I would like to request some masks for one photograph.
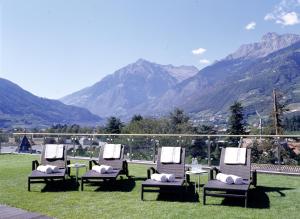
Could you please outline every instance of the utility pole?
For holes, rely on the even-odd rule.
[[[257,114],[259,118],[259,122],[260,136],[260,140],[262,137],[261,138],[262,135],[262,118],[260,114],[259,114],[257,110],[256,109],[256,114]]]
[[[278,119],[278,110],[277,97],[275,89],[273,89],[273,106],[274,120],[275,134],[277,135],[279,134]]]
[[[208,155],[208,165],[210,168],[211,164],[211,146],[212,140],[211,142],[210,137],[208,137],[207,143],[208,149],[208,153],[207,151]]]

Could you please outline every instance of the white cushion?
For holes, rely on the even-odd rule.
[[[63,158],[64,146],[63,144],[46,144],[45,147],[45,158],[48,159],[58,159]]]
[[[103,158],[106,159],[120,159],[121,155],[121,144],[106,144],[104,145]]]
[[[225,154],[224,163],[227,164],[245,164],[246,162],[246,148],[241,148],[227,147],[225,150]]]
[[[161,152],[161,156],[160,161],[163,163],[180,163],[181,155],[181,147],[162,147]]]

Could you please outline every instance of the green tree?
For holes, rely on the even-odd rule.
[[[256,140],[254,140],[251,148],[251,162],[254,163],[258,163],[263,153],[263,150],[260,150],[259,147],[259,142]]]
[[[228,130],[228,134],[233,135],[244,135],[245,133],[245,124],[243,112],[243,108],[241,103],[237,101],[235,101],[230,107],[230,112],[231,114],[229,118]],[[231,147],[232,146],[238,146],[239,138],[237,137],[230,137],[229,139]]]
[[[196,132],[199,134],[216,134],[216,132],[213,128],[212,126],[206,125],[201,125],[197,127]]]
[[[131,124],[133,122],[135,122],[143,120],[143,118],[139,113],[138,115],[134,115],[131,120]]]
[[[243,108],[241,103],[237,101],[235,101],[231,107],[230,105],[230,110],[231,114],[229,118],[229,125],[228,134],[235,135],[241,135],[245,134],[245,124],[243,112]]]
[[[109,118],[108,117],[107,123],[105,127],[105,129],[107,133],[120,134],[123,126],[123,124],[120,119],[113,116]]]
[[[122,133],[128,133],[126,134],[133,133],[143,134],[146,133],[152,133],[156,134],[159,133],[164,134],[168,133],[168,122],[167,120],[163,118],[159,119],[151,118],[146,118],[139,121],[137,121],[131,122],[125,126],[122,130]]]
[[[184,112],[184,111],[178,108],[175,108],[174,111],[169,114],[169,120],[170,132],[173,133],[189,133],[193,132],[193,128],[191,124],[189,124],[189,118]]]
[[[274,90],[273,91],[273,110],[271,116],[272,119],[271,134],[283,134],[284,130],[283,118],[284,112],[288,111],[287,107],[286,106],[283,101],[283,94]]]
[[[208,155],[207,156],[208,149],[207,144],[210,142],[207,142],[214,139],[209,139],[206,137],[200,137],[198,138],[193,139],[192,144],[187,147],[187,154],[189,154],[193,157],[197,157],[203,160],[207,159]],[[204,125],[199,125],[194,131],[194,133],[199,134],[215,134],[215,131],[212,126]]]

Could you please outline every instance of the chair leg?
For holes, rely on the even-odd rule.
[[[144,199],[144,195],[143,192],[144,194],[144,189],[142,185],[141,190],[141,198],[142,202]]]
[[[81,179],[81,191],[83,191],[83,185],[84,181],[82,177]]]
[[[28,191],[30,191],[30,178],[28,176]]]
[[[247,208],[248,194],[248,192],[245,192],[245,208]]]
[[[207,189],[203,188],[203,205],[206,205],[206,190]]]
[[[257,171],[253,172],[253,184],[255,188],[257,185],[257,172],[255,172]]]
[[[64,175],[63,182],[64,190],[65,192],[67,187],[66,184],[66,180]]]

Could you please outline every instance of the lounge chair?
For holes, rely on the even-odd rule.
[[[63,152],[62,157],[58,158],[47,158],[46,153],[46,148],[49,147],[58,147],[61,145],[55,144],[47,144],[43,146],[43,147],[41,155],[41,159],[40,163],[36,160],[32,161],[32,171],[30,175],[28,177],[28,191],[30,191],[30,188],[31,184],[36,183],[47,183],[48,181],[59,180],[63,180],[64,183],[65,181],[65,176],[70,173],[69,168],[66,166],[70,163],[67,159],[67,148],[64,144],[63,147]],[[37,167],[41,165],[51,165],[56,166],[59,168],[58,172],[52,173],[46,173],[38,171]]]
[[[125,175],[129,177],[128,165],[126,160],[124,158],[124,145],[121,145],[121,150],[119,158],[105,158],[104,155],[105,146],[108,146],[106,145],[105,145],[101,147],[99,155],[99,159],[98,162],[94,160],[89,161],[89,171],[84,174],[81,178],[81,191],[84,191],[83,190],[84,183],[99,181],[116,180],[119,175]],[[93,165],[104,165],[111,166],[114,170],[110,173],[99,173],[91,169]]]
[[[239,198],[244,199],[244,206],[247,207],[248,192],[251,184],[256,186],[256,171],[251,173],[251,149],[246,150],[246,164],[228,164],[224,162],[225,156],[225,148],[223,148],[221,153],[220,164],[220,168],[213,168],[210,173],[210,179],[203,189],[203,204],[206,205],[206,196],[221,197],[226,197]],[[227,184],[217,180],[215,178],[218,173],[230,174],[238,176],[243,178],[244,184],[240,185],[234,184]]]
[[[180,151],[180,162],[178,163],[165,163],[161,162],[161,160],[162,148],[159,148],[158,151],[157,165],[156,168],[150,167],[147,171],[147,180],[143,182],[142,181],[141,190],[141,200],[145,199],[144,198],[144,192],[158,192],[158,193],[162,190],[166,189],[170,189],[172,191],[176,191],[177,189],[182,187],[185,181],[185,148],[181,148]],[[159,173],[174,174],[176,178],[174,182],[164,182],[156,181],[151,179],[151,174],[153,174],[154,173]]]

